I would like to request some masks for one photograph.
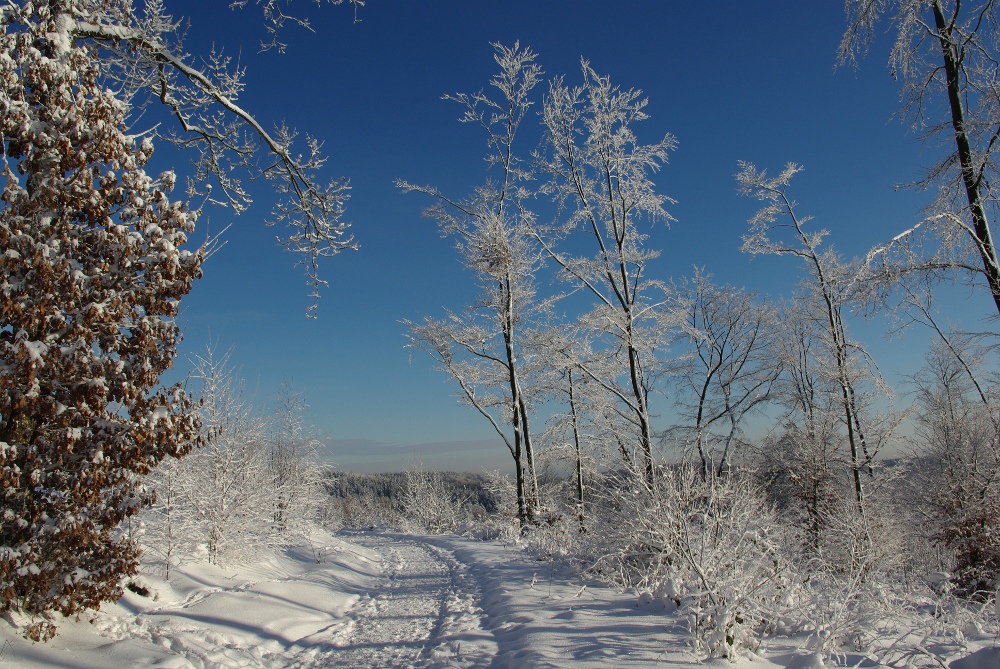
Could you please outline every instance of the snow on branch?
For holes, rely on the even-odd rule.
[[[319,174],[326,162],[319,139],[305,137],[306,151],[298,154],[292,147],[298,134],[282,124],[269,132],[255,115],[237,103],[244,86],[241,68],[231,69],[231,59],[213,51],[200,68],[182,51],[177,25],[158,3],[149,3],[145,16],[135,20],[107,11],[78,11],[64,24],[73,41],[89,39],[107,49],[103,53],[107,77],[120,80],[124,90],[135,93],[143,89],[169,110],[181,130],[168,130],[160,135],[181,147],[198,151],[189,192],[230,207],[239,214],[252,202],[237,173],[244,171],[274,181],[276,191],[283,199],[276,204],[269,225],[283,224],[289,231],[278,239],[280,245],[300,256],[314,300],[327,282],[319,277],[319,260],[357,246],[342,215],[351,190],[347,179],[336,179],[323,184]],[[266,2],[265,15],[279,28],[278,2]],[[213,198],[211,184],[198,186],[212,178],[222,190],[221,200]],[[260,144],[272,159],[260,167],[256,162]],[[316,307],[315,300],[307,312],[312,315]]]

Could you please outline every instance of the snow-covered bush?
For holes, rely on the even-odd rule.
[[[985,605],[953,594],[948,573],[937,573],[930,584],[928,591],[908,590],[903,592],[904,597],[895,597],[887,607],[893,609],[880,629],[881,635],[870,643],[866,654],[880,666],[897,667],[936,668],[949,665],[948,659],[965,654],[970,650],[970,640],[996,638],[992,603]]]
[[[327,500],[323,486],[324,473],[319,461],[320,440],[305,425],[305,414],[308,407],[302,394],[295,391],[286,383],[281,386],[275,398],[273,410],[268,417],[267,434],[267,475],[272,487],[272,519],[274,531],[292,537],[308,533],[315,522],[320,510]]]
[[[786,542],[780,519],[751,475],[737,471],[722,477],[702,478],[695,467],[680,466],[659,471],[652,492],[634,484],[636,477],[626,474],[619,485],[609,484],[602,526],[594,534],[606,537],[594,570],[606,579],[672,599],[686,615],[695,650],[704,656],[733,658],[757,645],[763,623],[771,621],[783,609],[794,585],[792,565],[783,549]]]
[[[452,490],[447,487],[440,472],[430,472],[424,469],[422,464],[416,464],[405,472],[405,485],[401,502],[404,525],[408,530],[436,534],[445,534],[455,532],[462,518],[463,510],[463,500],[457,498]]]
[[[538,514],[531,524],[522,528],[520,542],[526,550],[540,560],[546,560],[572,556],[578,552],[581,539],[580,522],[575,508],[564,505],[558,506],[549,499],[542,507],[542,513]],[[543,503],[547,500],[543,497]]]
[[[171,511],[173,527],[188,553],[203,553],[211,563],[224,562],[237,556],[246,557],[256,548],[271,544],[272,522],[272,502],[268,480],[268,452],[265,439],[266,424],[244,393],[242,382],[228,365],[228,355],[217,358],[210,347],[204,355],[195,357],[195,380],[200,383],[200,408],[205,444],[171,467],[173,471],[160,472],[162,481],[168,477],[173,490],[169,494],[173,507]],[[159,509],[161,521],[164,512]]]
[[[823,532],[818,553],[810,554],[800,569],[802,586],[797,592],[795,616],[801,629],[812,633],[810,646],[820,658],[826,658],[844,650],[867,652],[883,643],[906,606],[907,596],[902,587],[902,576],[899,570],[905,558],[901,530],[897,527],[891,497],[893,477],[884,476],[869,487],[863,511],[859,509],[846,488],[840,504],[832,506],[822,520]]]
[[[304,404],[298,399],[283,404],[286,410],[279,420],[263,415],[244,394],[242,381],[228,365],[228,355],[217,358],[211,346],[204,355],[195,357],[194,381],[200,384],[200,410],[204,445],[180,461],[173,459],[162,464],[149,478],[146,486],[156,492],[154,506],[144,515],[147,549],[163,563],[166,576],[172,567],[185,558],[203,557],[214,564],[250,559],[261,549],[287,544],[307,535],[316,518],[321,499],[321,472],[315,457],[314,440],[306,439],[300,426]]]
[[[477,522],[469,523],[466,533],[485,540],[498,540],[507,544],[518,543],[520,536],[520,522],[516,515],[517,505],[517,491],[515,483],[510,476],[498,470],[485,471],[485,479],[483,486],[491,512]]]

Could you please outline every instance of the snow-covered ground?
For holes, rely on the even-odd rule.
[[[169,583],[147,575],[140,580],[152,590],[149,598],[129,592],[116,604],[76,621],[62,622],[58,638],[44,645],[22,639],[8,621],[0,623],[0,668],[79,667],[108,669],[122,667],[217,668],[244,667],[459,668],[668,667],[688,669],[703,665],[689,650],[682,618],[661,602],[580,580],[557,563],[536,561],[513,547],[461,538],[373,532],[343,532],[335,536],[314,537],[314,545],[275,556],[253,567],[218,568],[205,564],[187,564],[172,573]],[[761,649],[757,658],[741,660],[738,665],[763,669],[807,669],[814,660],[797,640],[785,640]],[[951,669],[1000,669],[1000,648],[982,642],[965,658],[951,662]],[[710,664],[729,665],[717,659]]]

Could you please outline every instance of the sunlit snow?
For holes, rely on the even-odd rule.
[[[314,533],[311,544],[266,556],[253,566],[218,567],[202,562],[188,563],[173,571],[169,582],[147,573],[137,581],[149,589],[149,597],[128,591],[117,604],[60,625],[60,634],[48,644],[35,644],[20,638],[8,620],[0,624],[0,667],[38,668],[55,666],[72,668],[153,667],[376,668],[549,668],[670,667],[688,669],[710,665],[766,669],[802,669],[823,666],[807,648],[808,637],[776,638],[733,665],[725,660],[700,661],[690,649],[684,619],[670,602],[644,593],[622,592],[582,579],[560,563],[534,559],[518,547],[451,536],[426,536],[374,531],[345,531],[335,535]],[[1000,664],[1000,649],[985,639],[970,643],[968,651],[947,669],[996,669]],[[851,666],[877,667],[860,655],[842,658]]]

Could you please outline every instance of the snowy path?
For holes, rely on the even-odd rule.
[[[558,669],[566,667],[585,669],[607,669],[620,666],[638,669],[694,667],[700,665],[689,651],[683,624],[659,603],[638,604],[636,597],[593,582],[584,582],[559,564],[532,560],[522,551],[495,543],[485,543],[442,535],[425,540],[448,549],[465,568],[469,577],[480,587],[486,627],[496,638],[497,652],[492,661],[481,666],[493,669]],[[760,669],[771,668],[765,663]]]
[[[338,641],[338,651],[316,667],[395,667],[525,669],[572,667],[603,669],[626,664],[632,668],[689,666],[694,659],[688,652],[683,626],[659,604],[637,605],[636,598],[592,582],[586,584],[552,563],[532,560],[517,548],[449,536],[422,537],[390,533],[343,533],[346,540],[381,556],[383,574],[372,598],[365,597],[347,614],[353,623]]]
[[[352,542],[381,556],[382,573],[369,594],[363,595],[347,614],[348,622],[338,633],[334,651],[317,660],[313,667],[481,667],[489,665],[497,649],[491,633],[482,631],[482,613],[478,606],[479,592],[475,582],[468,577],[467,566],[458,562],[450,551],[409,535],[362,533],[352,533],[346,536]]]
[[[195,562],[175,571],[169,582],[146,576],[146,581],[158,595],[156,600],[129,593],[87,621],[61,623],[59,637],[45,646],[21,640],[9,626],[0,627],[0,667],[149,667],[211,669],[259,668],[268,669],[529,669],[635,667],[691,669],[697,665],[687,648],[678,620],[658,604],[638,605],[635,597],[592,583],[584,583],[549,562],[537,562],[511,546],[454,537],[347,531],[325,538],[322,562],[306,547],[269,558],[252,567],[222,568]]]
[[[20,638],[8,622],[0,620],[0,669],[160,667],[166,669],[475,669],[612,669],[697,669],[707,665],[734,666],[722,660],[701,663],[690,651],[682,617],[668,605],[581,580],[556,563],[535,561],[517,548],[456,537],[372,532],[346,532],[319,536],[313,546],[271,555],[252,566],[225,568],[190,562],[175,570],[169,582],[148,575],[145,579],[156,599],[127,593],[118,603],[80,621],[62,621],[58,638],[47,644],[33,644]],[[755,659],[743,659],[735,664],[750,669],[803,669],[811,664],[803,639],[770,639]],[[1000,650],[988,638],[964,660],[956,660],[949,669],[993,669],[1000,666]]]
[[[306,547],[267,559],[255,566],[223,568],[205,564],[188,564],[174,572],[169,582],[147,576],[144,580],[156,593],[156,600],[127,592],[120,601],[85,620],[61,622],[58,638],[47,644],[33,644],[18,637],[8,624],[0,622],[0,667],[156,667],[208,669],[252,668],[277,669],[375,668],[384,669],[421,669],[489,667],[498,651],[492,632],[483,629],[484,614],[479,607],[481,592],[468,570],[447,548],[412,535],[347,531],[337,537],[326,537],[322,563]]]

